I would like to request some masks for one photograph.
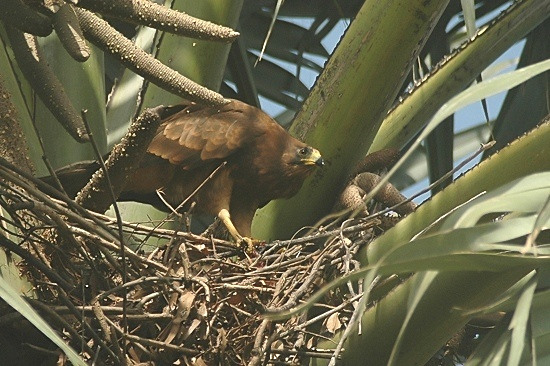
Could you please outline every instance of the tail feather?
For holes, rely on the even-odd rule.
[[[74,199],[80,191],[89,181],[94,172],[100,169],[100,164],[96,161],[91,160],[74,163],[56,170],[56,174],[65,191],[70,198]],[[158,209],[164,211],[168,211],[167,207],[159,198],[154,189],[150,192],[145,192],[123,191],[117,199],[119,201],[134,201],[152,205]],[[39,179],[57,189],[58,189],[55,180],[52,176],[46,176]]]
[[[74,199],[80,190],[87,184],[94,172],[100,168],[98,161],[82,161],[61,168],[56,171],[56,175],[68,196]],[[57,189],[54,177],[49,176],[39,178],[44,182],[52,186]]]

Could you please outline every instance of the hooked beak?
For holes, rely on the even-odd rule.
[[[316,149],[312,149],[311,153],[307,158],[301,159],[301,162],[305,165],[311,165],[324,166],[325,164],[324,160],[321,155],[319,151]]]

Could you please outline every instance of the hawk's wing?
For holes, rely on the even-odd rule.
[[[148,152],[168,160],[171,164],[181,165],[185,168],[190,168],[212,159],[224,159],[259,135],[263,133],[262,123],[258,123],[262,118],[262,112],[250,106],[238,101],[233,101],[221,107],[203,107],[192,105],[169,117],[162,123],[148,148]]]

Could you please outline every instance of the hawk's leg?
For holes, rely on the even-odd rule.
[[[230,214],[227,209],[221,209],[218,214],[218,218],[220,219],[227,229],[230,234],[238,245],[246,245],[246,252],[250,252],[254,250],[254,240],[248,237],[244,237],[240,234],[231,220]]]

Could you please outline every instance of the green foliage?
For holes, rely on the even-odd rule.
[[[296,118],[290,131],[313,146],[318,147],[328,163],[329,168],[318,172],[308,181],[297,195],[288,200],[274,201],[258,212],[253,228],[253,234],[265,239],[289,237],[299,228],[314,222],[330,211],[334,202],[330,197],[335,197],[345,178],[352,168],[367,151],[375,136],[386,113],[399,91],[420,50],[419,45],[426,41],[426,36],[439,18],[447,2],[431,2],[425,6],[421,1],[411,1],[404,3],[397,1],[374,2],[366,1],[338,46]]]
[[[396,1],[365,1],[357,14],[345,4],[331,17],[319,9],[308,10],[313,22],[309,29],[287,19],[277,21],[266,50],[267,60],[250,69],[260,95],[285,106],[291,112],[301,107],[290,131],[322,151],[329,165],[305,184],[300,194],[291,200],[272,203],[259,212],[254,224],[255,235],[267,239],[282,239],[329,213],[335,197],[355,163],[368,152],[387,147],[404,148],[416,136],[420,136],[406,156],[423,150],[423,138],[447,117],[468,104],[514,87],[493,125],[500,151],[423,204],[419,209],[372,242],[358,255],[363,267],[345,278],[337,279],[302,306],[282,315],[297,314],[322,297],[325,291],[362,278],[367,289],[377,276],[401,275],[405,280],[389,290],[376,304],[369,304],[367,295],[361,303],[366,309],[360,320],[362,333],[358,336],[355,325],[340,354],[344,364],[424,364],[474,316],[502,311],[509,314],[484,340],[468,361],[473,365],[546,363],[550,356],[550,310],[548,228],[550,181],[550,123],[541,121],[548,113],[548,38],[550,0],[476,2],[463,10],[470,33],[479,15],[487,15],[493,20],[437,67],[436,49],[448,51],[450,44],[465,37],[459,26],[447,27],[460,11],[456,2]],[[77,108],[86,108],[96,141],[105,152],[122,136],[129,122],[144,107],[177,102],[179,98],[127,71],[121,71],[96,49],[92,49],[92,58],[82,65],[67,59],[54,35],[41,40],[51,62]],[[39,175],[46,173],[33,121],[45,143],[45,152],[55,168],[73,161],[94,158],[90,149],[74,143],[34,96],[14,63],[3,32],[0,67],[6,88],[10,90]],[[150,29],[140,28],[134,40],[161,60],[202,84],[215,89],[220,87],[229,46],[158,34]],[[258,52],[271,19],[259,4],[245,1],[241,22],[245,55],[239,62],[250,62]],[[522,71],[471,86],[489,64],[524,37],[528,40],[521,59]],[[242,3],[214,1],[197,4],[177,0],[175,6],[202,18],[229,25],[235,25]],[[324,68],[317,58],[329,55],[321,41],[340,16],[355,18]],[[323,70],[309,96],[304,83],[279,61],[296,65],[297,69]],[[434,71],[402,99],[397,99],[418,71],[412,66],[418,61]],[[229,84],[246,85],[237,72],[228,70],[222,90],[237,94],[243,91],[230,89]],[[303,16],[303,2],[288,1],[282,9],[289,18]],[[399,165],[392,172],[408,183],[422,179],[422,174],[413,178]],[[105,74],[117,79],[105,107]],[[526,131],[523,117],[537,128],[505,148],[501,148]],[[450,131],[440,142],[448,145],[461,134]],[[318,347],[333,348],[341,338],[341,333]],[[504,4],[510,8],[499,18],[492,10]],[[149,219],[155,214],[141,206],[136,210]],[[324,364],[330,361],[314,359],[313,364]],[[438,156],[426,156],[435,164]],[[20,311],[31,316],[21,303]],[[534,246],[524,245],[529,238]],[[487,127],[476,125],[472,131]],[[411,160],[399,164],[411,166]],[[124,217],[133,220],[128,211]]]
[[[67,357],[73,365],[85,366],[86,362],[70,347],[65,342],[48,324],[18,293],[2,275],[0,278],[0,297],[13,308],[25,317],[59,347],[67,356]]]

